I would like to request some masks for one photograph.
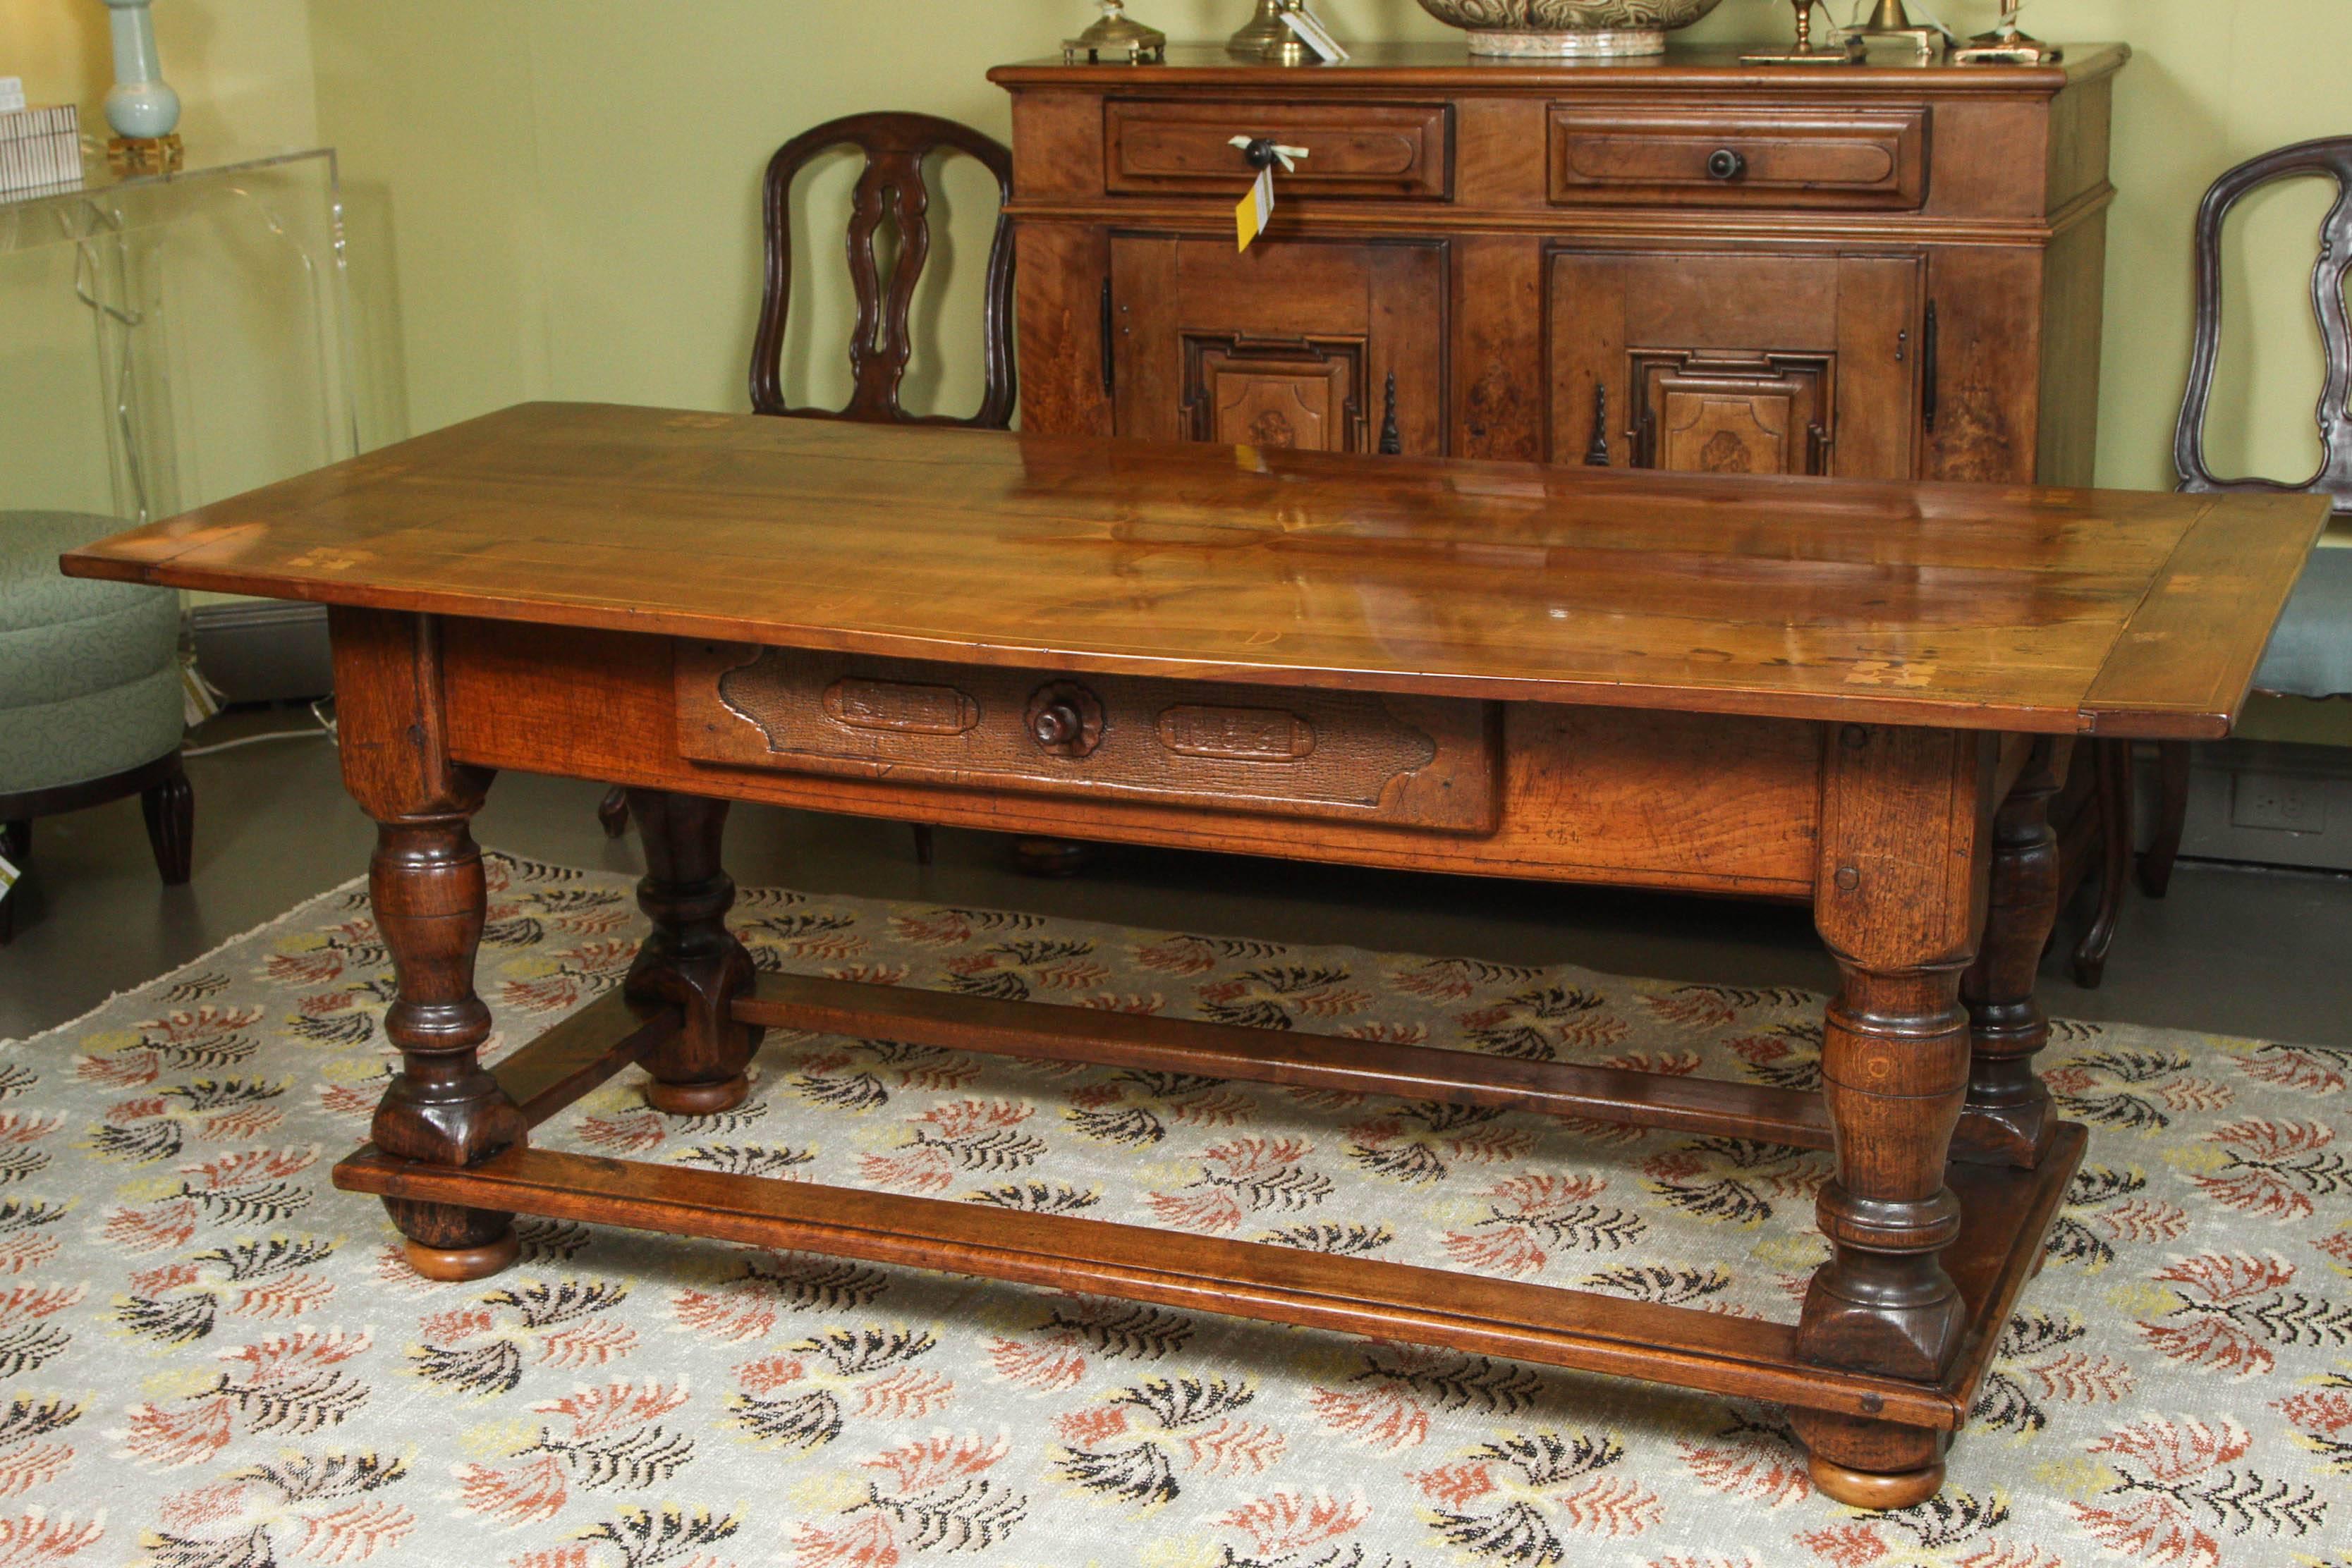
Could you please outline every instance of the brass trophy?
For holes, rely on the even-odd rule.
[[[1787,51],[1765,51],[1742,54],[1742,64],[1794,65],[1866,64],[1866,47],[1861,36],[1840,31],[1840,44],[1831,48],[1814,48],[1812,42],[1812,9],[1819,0],[1792,0],[1795,16],[1796,38],[1793,49]]]
[[[1951,59],[1958,64],[2045,65],[2062,62],[2063,50],[2024,35],[2016,22],[2023,0],[2002,0],[2001,23],[1993,31],[1973,37],[1969,44],[1952,51]]]
[[[1063,48],[1066,64],[1079,61],[1139,64],[1164,62],[1167,39],[1163,32],[1133,21],[1125,15],[1124,0],[1097,0],[1103,15],[1076,37],[1064,41]]]
[[[1877,0],[1868,21],[1849,29],[1849,36],[1864,38],[1897,37],[1911,40],[1922,61],[1934,61],[1944,50],[1947,40],[1940,27],[1918,25],[1911,19],[1904,0]]]

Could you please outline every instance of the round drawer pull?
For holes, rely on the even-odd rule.
[[[1078,682],[1056,680],[1035,690],[1027,706],[1025,720],[1030,737],[1042,750],[1054,755],[1074,758],[1088,756],[1101,743],[1105,716],[1100,698]]]
[[[1708,176],[1718,181],[1730,181],[1739,178],[1747,170],[1747,161],[1743,154],[1732,148],[1718,148],[1708,156],[1706,166]]]
[[[1032,731],[1039,745],[1048,749],[1066,747],[1081,736],[1084,726],[1083,717],[1074,703],[1062,699],[1047,703],[1032,718]]]

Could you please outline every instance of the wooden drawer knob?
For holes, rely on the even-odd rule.
[[[1026,726],[1031,737],[1042,750],[1063,757],[1084,757],[1093,752],[1100,743],[1104,724],[1104,711],[1099,697],[1080,684],[1068,681],[1054,681],[1041,687],[1032,695],[1026,710]]]
[[[1715,150],[1706,160],[1706,172],[1711,178],[1727,182],[1738,179],[1745,172],[1748,165],[1746,157],[1735,149],[1726,147]]]

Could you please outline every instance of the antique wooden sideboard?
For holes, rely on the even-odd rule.
[[[1025,64],[991,72],[1012,95],[1024,428],[1373,452],[1391,420],[1402,452],[1713,471],[2090,484],[2095,432],[2112,84],[2126,48],[2079,45],[2056,68],[1740,67],[1735,53],[1680,48],[1657,64],[1470,63],[1457,44],[1363,46],[1344,66],[1291,68],[1241,64],[1214,50],[1172,50],[1167,66]],[[1231,211],[1254,172],[1234,135],[1307,149],[1295,173],[1276,173],[1277,207],[1266,236],[1237,255]]]
[[[1622,472],[866,425],[580,405],[530,405],[457,426],[70,553],[70,574],[326,601],[331,608],[345,782],[380,828],[370,893],[398,984],[383,1026],[402,1061],[339,1186],[383,1196],[416,1268],[437,1280],[481,1278],[515,1259],[517,1212],[833,1252],[1523,1358],[1785,1403],[1825,1492],[1868,1508],[1930,1496],[2084,1147],[2033,1071],[2049,1027],[2032,993],[2057,892],[2048,802],[2076,737],[2224,735],[2327,507],[2318,497],[2163,496]],[[1436,871],[1739,893],[1807,902],[1840,969],[1816,1092],[754,970],[730,931],[719,837],[732,799],[906,820]],[[532,1128],[605,1079],[642,1065],[656,1108],[692,1115],[735,1104],[766,1027],[1457,1103],[1834,1151],[1816,1218],[1832,1248],[1791,1323],[1454,1271],[956,1200],[822,1186],[534,1148]],[[488,897],[469,821],[500,768],[623,782],[643,831],[650,931],[621,988],[492,1065],[473,971]]]
[[[2129,53],[2122,45],[2073,45],[2059,67],[1967,68],[1882,58],[1869,67],[1745,67],[1734,50],[1677,47],[1660,62],[1471,61],[1451,44],[1360,46],[1345,66],[1289,68],[1236,62],[1217,49],[1174,49],[1165,66],[1023,64],[991,73],[1012,94],[1022,420],[1028,430],[1705,471],[2090,485],[2098,399],[2112,87]],[[2099,912],[2075,950],[2077,977],[2095,984],[2126,883],[2129,747],[2081,747],[2058,803],[2066,888],[2104,866]],[[1263,240],[1237,256],[1231,210],[1254,172],[1234,135],[1307,148]]]

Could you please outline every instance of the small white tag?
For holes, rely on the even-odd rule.
[[[220,711],[221,693],[208,682],[195,664],[193,653],[182,655],[181,670],[184,704],[184,721],[186,727],[194,728]]]
[[[1235,212],[1237,249],[1244,252],[1265,229],[1276,204],[1272,165],[1260,169],[1249,192],[1238,202]],[[1296,160],[1309,156],[1307,148],[1267,143],[1266,149],[1286,172],[1296,172]],[[1253,145],[1254,139],[1241,134],[1229,139],[1229,144],[1246,152]]]
[[[0,900],[5,899],[21,874],[20,870],[4,856],[0,856]]]
[[[1281,12],[1281,20],[1326,63],[1343,62],[1350,57],[1321,23],[1302,8],[1286,8]]]
[[[1237,251],[1245,251],[1265,227],[1276,206],[1271,166],[1259,172],[1249,191],[1236,206]]]

